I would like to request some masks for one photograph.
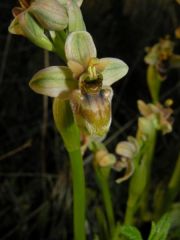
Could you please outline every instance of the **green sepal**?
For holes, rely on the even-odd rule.
[[[67,10],[69,18],[69,32],[78,31],[86,31],[86,29],[82,14],[80,9],[75,1],[71,0],[69,0],[67,4]]]
[[[51,42],[45,34],[44,31],[45,30],[41,28],[35,20],[28,12],[21,13],[23,14],[18,15],[18,21],[24,35],[25,36],[32,42],[36,45],[49,51],[53,51],[53,46]]]
[[[55,98],[53,104],[53,114],[55,123],[58,130],[62,137],[66,148],[68,152],[72,152],[80,149],[80,135],[79,130],[76,124],[75,123],[74,118],[69,101],[64,101],[59,98]]]
[[[31,89],[37,93],[52,97],[58,97],[67,95],[69,91],[73,90],[76,86],[77,83],[74,80],[71,72],[67,67],[63,66],[52,66],[41,70],[34,75],[29,84]]]
[[[83,1],[84,0],[73,0],[73,2],[74,2],[80,7],[82,5]],[[58,2],[64,6],[68,5],[67,4],[67,1],[69,0],[57,0]]]
[[[147,71],[147,81],[149,89],[153,102],[155,103],[159,101],[159,96],[161,83],[163,79],[158,73],[155,67],[156,66],[150,65],[149,64]]]

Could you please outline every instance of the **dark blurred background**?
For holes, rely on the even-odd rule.
[[[0,7],[0,112],[0,239],[21,239],[26,240],[34,238],[46,240],[67,239],[72,239],[71,183],[68,157],[61,140],[54,127],[51,109],[52,99],[48,99],[48,114],[46,118],[47,128],[43,118],[44,112],[43,97],[32,92],[28,85],[30,79],[36,72],[44,67],[44,51],[36,47],[26,39],[18,36],[12,36],[6,31],[12,19],[11,9],[18,4],[16,0],[1,0]],[[128,75],[113,85],[114,94],[113,101],[113,119],[110,131],[105,141],[109,150],[113,152],[116,144],[130,135],[135,135],[137,127],[137,118],[138,114],[136,102],[139,98],[147,102],[151,101],[146,82],[146,64],[144,63],[145,47],[150,46],[159,41],[160,38],[170,35],[176,44],[175,52],[180,54],[180,42],[175,40],[174,31],[180,24],[180,7],[175,0],[84,0],[82,10],[88,30],[92,35],[96,45],[99,57],[118,57],[127,63],[130,69]],[[180,117],[180,70],[171,70],[161,89],[161,98],[162,102],[167,98],[172,98],[174,102],[174,131],[166,136],[159,136],[155,156],[153,175],[154,183],[163,177],[165,182],[174,166],[180,144],[180,127],[179,123]],[[122,219],[127,197],[127,183],[117,186],[113,182],[114,205],[118,218]],[[91,156],[88,152],[85,157],[85,166],[88,189],[97,189],[92,173]],[[50,53],[50,65],[58,65],[62,64],[56,56]],[[93,215],[88,211],[89,225],[93,222]],[[90,228],[89,235],[91,240],[91,234],[94,230]],[[145,237],[147,231],[142,229]],[[90,205],[93,209],[93,201]]]

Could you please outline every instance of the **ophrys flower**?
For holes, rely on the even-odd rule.
[[[111,101],[113,93],[111,87],[109,86],[124,76],[128,70],[128,66],[121,60],[114,58],[106,58],[98,59],[95,46],[92,38],[89,32],[81,31],[70,33],[65,44],[65,51],[68,67],[62,66],[55,66],[44,69],[40,71],[34,76],[30,82],[30,86],[35,92],[49,96],[64,99],[68,99],[70,100],[73,112],[78,125],[83,132],[92,136],[104,136],[108,131],[111,121]]]
[[[158,102],[159,103],[153,104],[151,103],[147,104],[141,100],[138,100],[138,106],[139,110],[143,117],[141,118],[145,118],[148,119],[154,123],[154,127],[155,125],[156,129],[161,130],[163,134],[164,134],[168,133],[172,131],[173,117],[172,119],[173,109],[168,106],[172,104],[173,103],[167,104],[166,105],[167,101],[166,100],[165,106],[164,106]],[[169,100],[168,101],[169,103]]]

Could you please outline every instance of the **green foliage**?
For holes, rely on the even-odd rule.
[[[124,236],[127,237],[128,240],[143,240],[142,236],[140,232],[136,227],[129,225],[124,225],[121,229],[120,233]]]
[[[169,213],[165,213],[167,214],[164,214],[160,220],[156,223],[153,222],[152,225],[150,234],[148,240],[166,240],[167,238],[168,233],[171,223],[171,214]]]

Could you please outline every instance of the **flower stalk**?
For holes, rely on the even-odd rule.
[[[70,158],[71,169],[72,173],[73,191],[73,210],[74,216],[73,214],[74,232],[74,240],[86,240],[85,233],[85,179],[84,175],[83,162],[81,154],[80,145],[80,136],[79,131],[75,122],[72,111],[70,105],[68,101],[63,101],[55,97],[53,104],[53,113],[56,126],[63,139]],[[71,141],[68,140],[71,139]]]
[[[174,169],[174,170],[168,183],[167,187],[163,186],[163,190],[162,188],[159,195],[158,193],[158,197],[155,198],[154,205],[155,209],[154,210],[154,218],[157,219],[165,212],[169,210],[174,200],[178,194],[180,190],[179,191],[180,181],[180,153],[179,153]]]

